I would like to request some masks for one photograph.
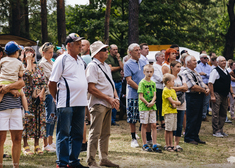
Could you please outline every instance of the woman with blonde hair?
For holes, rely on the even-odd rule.
[[[45,101],[46,119],[46,137],[44,140],[44,150],[48,151],[49,152],[56,152],[56,146],[53,142],[53,135],[55,123],[56,116],[55,115],[56,110],[56,106],[52,96],[50,93],[48,87],[45,91],[45,96],[46,94]],[[39,63],[39,64],[43,69],[46,80],[49,81],[49,79],[51,75],[53,64],[52,58],[53,56],[54,46],[52,43],[48,42],[45,42],[39,49],[39,51],[42,57],[42,58]]]

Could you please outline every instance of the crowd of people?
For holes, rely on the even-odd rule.
[[[42,57],[38,63],[35,58],[35,50],[28,46],[20,46],[14,41],[7,42],[4,52],[0,46],[0,155],[4,156],[4,143],[6,139],[7,131],[10,131],[12,142],[12,158],[14,167],[18,168],[21,150],[21,141],[23,137],[23,155],[43,155],[44,151],[57,153],[56,167],[82,168],[87,166],[81,165],[78,158],[81,151],[87,151],[87,163],[89,167],[97,168],[101,166],[112,167],[120,167],[108,159],[108,148],[111,125],[118,127],[117,111],[122,107],[126,108],[127,121],[130,125],[131,141],[130,146],[134,148],[139,146],[137,139],[136,123],[140,121],[140,126],[143,151],[162,153],[161,144],[157,143],[157,129],[165,129],[165,144],[163,149],[170,152],[179,152],[183,150],[179,143],[183,133],[184,137],[184,142],[195,145],[207,143],[199,138],[199,133],[202,121],[208,121],[209,109],[212,108],[212,136],[220,138],[228,135],[222,130],[227,117],[227,111],[230,103],[231,118],[234,119],[235,77],[235,62],[230,60],[227,70],[226,59],[222,56],[217,57],[214,52],[207,55],[206,51],[201,52],[199,61],[186,50],[179,52],[179,46],[175,44],[168,48],[155,53],[155,62],[149,62],[147,56],[149,52],[148,44],[144,43],[140,44],[134,43],[130,44],[127,50],[128,55],[122,58],[118,51],[118,46],[114,44],[108,46],[99,41],[92,43],[75,33],[70,33],[65,40],[66,50],[59,51],[57,59],[53,60],[54,45],[48,41],[38,49]],[[34,151],[32,152],[28,142],[29,137],[34,139]],[[88,142],[86,138],[86,124],[90,124]],[[99,151],[99,166],[95,159],[97,150]],[[56,123],[56,144],[53,138],[55,125]],[[41,149],[39,143],[39,138],[43,139],[43,148]],[[0,168],[3,167],[3,158],[0,156]]]

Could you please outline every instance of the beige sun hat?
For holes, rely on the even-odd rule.
[[[104,44],[100,41],[95,41],[94,43],[90,45],[91,56],[92,58],[102,49],[106,47],[107,47],[109,46]]]

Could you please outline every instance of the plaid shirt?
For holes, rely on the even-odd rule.
[[[198,85],[203,88],[205,89],[205,84],[204,84],[202,79],[200,75],[200,74],[195,71],[192,70],[187,67],[182,73],[185,77],[187,86],[188,86],[188,90],[187,93],[193,92],[191,93],[196,92],[191,90],[191,89],[194,85]],[[196,81],[195,79],[196,77]]]

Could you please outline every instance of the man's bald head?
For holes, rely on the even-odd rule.
[[[84,39],[85,40],[81,40],[82,47],[81,50],[81,55],[86,55],[90,54],[90,42],[89,41]]]
[[[116,56],[118,52],[118,48],[117,45],[113,44],[111,44],[110,47],[110,55],[114,57],[115,56]]]

